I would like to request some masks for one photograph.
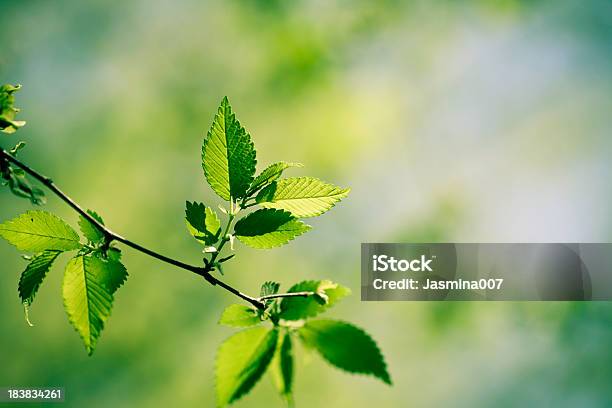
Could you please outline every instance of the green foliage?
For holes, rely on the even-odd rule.
[[[302,163],[292,163],[281,161],[270,165],[259,174],[254,180],[251,185],[249,189],[249,195],[253,194],[260,190],[261,188],[270,184],[279,178],[282,174],[285,169],[292,167],[303,167]]]
[[[18,289],[21,300],[28,307],[32,302],[35,295],[54,261],[62,252],[79,250],[78,254],[66,266],[62,288],[65,308],[70,321],[82,338],[89,354],[93,353],[97,341],[103,328],[104,322],[110,314],[114,292],[127,280],[127,270],[120,261],[121,253],[117,248],[105,247],[104,234],[82,216],[78,224],[90,245],[81,245],[79,235],[67,223],[51,213],[40,211],[29,211],[12,220],[0,225],[0,235],[20,250],[36,253],[22,274],[19,283]],[[102,224],[102,218],[93,211],[87,212]]]
[[[58,217],[50,213],[42,211],[29,211],[8,222],[0,224],[0,235],[19,250],[35,253],[47,250],[67,251],[81,248],[78,234],[67,224]]]
[[[277,389],[282,398],[290,405],[292,402],[292,395],[294,368],[294,364],[293,349],[291,335],[289,332],[285,332],[282,337],[278,342],[277,349],[270,365],[270,371]]]
[[[91,355],[95,349],[96,343],[104,326],[104,323],[110,315],[113,301],[113,295],[107,277],[111,274],[104,270],[105,265],[99,261],[97,257],[90,255],[79,255],[69,261],[66,267],[64,277],[62,289],[64,304],[70,322],[80,335],[85,345],[87,352]]]
[[[303,297],[288,297],[281,300],[280,307],[280,318],[287,320],[299,320],[315,316],[326,311],[326,310],[334,305],[340,300],[351,294],[350,289],[327,280],[321,281],[307,281],[301,282],[291,287],[287,293],[306,292],[313,292],[313,296]]]
[[[14,104],[14,93],[20,89],[20,85],[13,86],[8,84],[0,86],[0,131],[10,134],[15,132],[21,127],[25,125],[26,121],[18,121],[14,119],[19,110],[13,106]]]
[[[221,407],[233,402],[249,392],[265,372],[274,355],[278,338],[278,330],[259,327],[249,329],[239,332],[228,339],[220,346],[216,363],[217,404]]]
[[[375,341],[363,330],[355,326],[345,322],[333,320],[314,320],[306,323],[298,331],[300,338],[306,346],[316,349],[326,361],[337,367],[348,372],[372,375],[380,379],[387,384],[391,384],[391,379],[388,373],[384,359]]]
[[[219,321],[220,324],[232,327],[247,327],[255,325],[261,322],[259,315],[256,310],[251,307],[243,305],[233,304],[225,309]]]
[[[12,193],[16,196],[29,199],[33,205],[41,205],[45,203],[44,192],[40,189],[32,186],[27,178],[25,171],[19,168],[15,168],[9,164],[8,160],[0,158],[0,185],[8,186]],[[20,142],[8,152],[15,157],[21,149],[25,146],[25,142]]]
[[[207,181],[215,192],[226,201],[234,201],[244,197],[253,179],[256,163],[256,153],[250,136],[235,117],[235,116],[226,96],[222,101],[209,132],[204,141],[202,151],[203,167]]]
[[[56,258],[61,254],[61,251],[44,251],[33,257],[21,275],[18,286],[18,290],[22,303],[27,305],[31,305],[37,291]]]
[[[218,242],[219,239],[221,223],[215,211],[201,203],[186,201],[186,224],[189,231],[195,239],[206,245],[213,245]]]
[[[8,186],[11,192],[16,196],[29,199],[33,205],[41,205],[45,203],[44,192],[40,189],[32,186],[28,180],[24,170],[10,165],[8,159],[0,156],[0,185]],[[20,110],[14,107],[14,93],[20,89],[20,85],[15,86],[7,84],[0,86],[0,131],[9,134],[13,133],[21,127],[25,125],[26,121],[19,121],[15,120],[16,113]],[[19,141],[8,153],[14,156],[25,146],[25,142]]]
[[[312,217],[320,215],[326,212],[330,209],[339,201],[348,195],[350,189],[344,189],[311,177],[300,177],[277,180],[260,191],[256,198],[256,202],[267,208],[275,208],[287,210],[297,217]]]
[[[92,253],[89,257],[89,266],[94,272],[99,281],[106,287],[111,294],[114,294],[124,283],[127,280],[128,274],[127,270],[121,262],[121,252],[115,248],[110,248],[106,255],[99,252]]]
[[[348,372],[372,375],[389,384],[391,380],[381,353],[373,339],[363,330],[348,323],[332,320],[308,320],[313,316],[326,311],[350,293],[350,289],[327,280],[320,281],[306,281],[294,284],[286,294],[297,293],[301,295],[292,297],[284,296],[267,300],[265,311],[259,311],[259,320],[255,320],[256,311],[247,307],[231,306],[224,311],[220,323],[236,327],[244,321],[254,324],[269,320],[279,335],[271,363],[266,359],[249,359],[248,371],[260,374],[268,370],[280,395],[290,406],[293,402],[293,384],[295,365],[295,352],[292,339],[299,338],[306,347],[317,350],[328,362]],[[228,396],[227,383],[233,383],[236,390],[238,386],[227,378],[218,378],[229,375],[226,370],[221,372],[217,370],[217,388],[218,402],[221,407],[235,400]],[[260,296],[276,295],[280,289],[277,282],[267,282],[262,285]],[[264,348],[268,352],[269,343],[265,341],[265,346],[252,353],[258,357]],[[238,348],[238,335],[246,336],[244,331],[232,337],[234,346]],[[229,355],[230,349],[224,344],[218,354]],[[266,329],[258,332],[261,337]],[[253,364],[260,364],[257,371]],[[245,366],[242,361],[239,366]]]
[[[266,281],[262,286],[260,290],[260,297],[262,297],[277,294],[280,288],[280,283],[271,281]]]
[[[302,234],[308,231],[311,227],[299,220],[287,211],[270,209],[260,209],[239,220],[235,225],[234,232],[237,238],[243,243],[254,248],[262,249],[266,249],[280,246],[285,244]]]
[[[82,216],[80,216],[79,221],[79,226],[81,231],[84,236],[90,243],[94,244],[98,244],[103,242],[105,238],[103,231],[102,231],[92,223]],[[101,216],[96,213],[97,212],[90,210],[86,212],[101,224],[104,225],[104,222]]]
[[[326,311],[350,293],[350,289],[327,280],[304,281],[293,285],[286,294],[279,294],[280,284],[271,280],[261,285],[260,298],[248,297],[230,286],[208,276],[234,257],[234,238],[253,248],[266,249],[283,245],[311,229],[299,218],[316,216],[328,211],[350,192],[312,177],[281,178],[285,169],[303,165],[281,161],[271,164],[255,178],[256,152],[250,136],[237,120],[228,100],[224,97],[202,146],[202,163],[206,179],[214,191],[229,204],[229,208],[219,207],[227,218],[224,224],[211,207],[199,202],[186,202],[185,217],[187,229],[194,238],[204,245],[203,267],[186,269],[194,271],[258,307],[235,304],[227,306],[218,323],[232,327],[249,328],[235,334],[220,345],[216,362],[217,405],[221,407],[234,402],[250,391],[269,368],[279,393],[290,406],[293,402],[293,386],[295,363],[294,339],[299,338],[306,345],[315,349],[333,365],[350,372],[369,374],[391,383],[383,358],[375,342],[362,330],[350,324],[329,320],[307,320]],[[86,243],[82,244],[77,232],[55,215],[42,211],[30,211],[0,225],[0,235],[19,250],[34,254],[19,280],[19,295],[27,310],[53,263],[63,251],[77,251],[65,268],[62,289],[64,305],[70,322],[81,337],[88,353],[92,354],[106,322],[111,313],[115,293],[127,279],[129,273],[121,261],[121,251],[112,245],[114,240],[129,243],[104,227],[104,220],[95,212],[88,209],[87,214],[100,225],[93,223],[80,211],[79,226]],[[27,197],[35,204],[42,203],[42,191],[32,187],[26,179],[24,169],[41,181],[46,179],[19,163],[15,156],[23,144],[19,143],[7,156],[3,150],[0,159],[0,176],[16,195]],[[11,133],[24,123],[14,120],[13,93],[17,88],[6,86],[0,89],[0,122],[3,131]],[[131,242],[131,247],[174,264],[167,258]],[[257,205],[262,207],[240,218],[242,211]],[[231,253],[221,254],[228,246]],[[262,324],[269,326],[250,327]]]

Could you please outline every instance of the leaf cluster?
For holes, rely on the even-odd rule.
[[[312,229],[301,219],[318,216],[328,211],[349,194],[349,190],[312,177],[282,177],[287,169],[304,167],[298,163],[281,161],[270,164],[256,175],[257,160],[255,147],[250,135],[237,119],[228,100],[223,98],[202,145],[202,165],[205,178],[212,190],[228,204],[220,207],[221,217],[215,209],[200,202],[186,201],[185,220],[189,234],[203,246],[203,276],[209,277],[214,270],[223,274],[224,265],[235,256],[234,241],[256,249],[267,249],[281,246]],[[266,371],[272,375],[279,392],[285,401],[292,405],[295,362],[295,342],[317,351],[329,364],[349,372],[371,375],[387,383],[391,383],[382,354],[374,341],[364,330],[343,321],[316,318],[351,293],[348,288],[327,280],[314,280],[296,283],[284,294],[279,293],[280,283],[268,281],[261,286],[259,299],[232,291],[258,307],[233,304],[224,310],[219,323],[233,327],[246,328],[228,339],[219,348],[216,367],[217,402],[220,407],[230,404],[249,392]],[[51,267],[63,253],[72,253],[64,269],[62,295],[68,319],[82,339],[88,354],[92,354],[112,308],[116,292],[127,279],[128,273],[121,260],[121,250],[113,245],[115,240],[128,243],[108,230],[101,216],[93,211],[78,210],[81,214],[78,224],[81,236],[65,221],[46,211],[28,211],[0,225],[0,236],[25,254],[28,263],[19,279],[18,292],[28,317],[28,310]],[[11,163],[21,163],[13,158],[24,143],[19,143],[7,156],[3,149],[0,158],[0,177],[16,195],[29,198],[34,204],[42,204],[42,191],[30,185],[22,168],[15,168]],[[0,88],[0,130],[12,134],[26,122],[15,121],[14,92],[20,88],[6,85]]]
[[[226,228],[222,229],[216,209],[198,202],[186,202],[186,221],[188,230],[194,238],[205,246],[204,252],[211,255],[204,260],[212,270],[222,268],[217,255],[227,242],[233,243],[235,239],[248,246],[258,249],[268,249],[284,245],[312,228],[300,219],[324,214],[348,194],[350,189],[341,188],[312,177],[301,177],[281,178],[285,170],[294,167],[304,167],[300,164],[282,161],[272,163],[256,175],[256,151],[250,135],[238,120],[226,96],[219,107],[202,146],[202,165],[206,180],[215,193],[229,204],[229,208],[220,208],[228,217]],[[237,215],[252,207],[261,207],[241,218]]]
[[[216,363],[217,405],[221,407],[234,402],[249,392],[266,372],[270,374],[281,397],[291,406],[293,399],[293,387],[296,355],[294,343],[299,343],[307,349],[315,351],[330,364],[349,373],[371,375],[386,383],[391,384],[385,361],[375,341],[364,330],[344,321],[313,318],[326,311],[349,294],[351,290],[336,283],[325,280],[300,282],[289,289],[288,294],[304,293],[304,296],[274,298],[267,302],[264,311],[247,306],[235,304],[227,307],[218,322],[223,325],[245,329],[228,338],[219,348]],[[280,283],[267,282],[262,285],[261,296],[274,295],[279,291]],[[266,326],[261,324],[267,321],[272,323]]]
[[[14,93],[20,89],[21,85],[12,85],[6,84],[1,86],[0,87],[0,131],[10,134],[15,132],[21,127],[25,125],[25,121],[16,120],[16,115],[20,110],[14,106]]]
[[[44,192],[40,189],[32,186],[23,170],[10,165],[9,161],[2,155],[0,158],[0,185],[8,186],[10,190],[14,195],[29,199],[33,205],[41,205],[45,203]],[[24,126],[26,122],[15,120],[15,116],[19,112],[18,108],[14,107],[14,93],[20,89],[20,85],[15,86],[7,84],[0,86],[0,132],[7,134],[15,133],[19,129]],[[19,142],[8,152],[15,157],[18,152],[25,147],[25,142]]]
[[[121,250],[109,245],[103,232],[83,217],[78,221],[84,241],[71,226],[57,216],[45,211],[29,211],[0,225],[0,236],[21,251],[32,254],[26,257],[29,262],[20,277],[18,287],[19,296],[26,310],[32,305],[36,294],[56,259],[62,254],[72,252],[72,256],[65,268],[62,289],[64,306],[70,322],[80,335],[89,354],[93,353],[98,339],[111,312],[115,291],[127,280],[127,270],[121,262]],[[102,218],[94,212],[88,213],[103,225]]]

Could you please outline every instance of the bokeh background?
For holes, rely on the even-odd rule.
[[[314,230],[282,249],[259,251],[240,247],[238,260],[226,269],[227,280],[253,294],[264,280],[279,280],[286,287],[302,279],[329,278],[352,287],[355,293],[328,315],[352,321],[372,332],[385,353],[395,385],[390,388],[370,378],[348,375],[299,350],[295,394],[298,406],[356,407],[453,406],[612,406],[612,303],[360,303],[359,298],[359,242],[578,242],[611,241],[612,5],[607,1],[296,1],[29,1],[0,2],[0,81],[24,84],[17,101],[28,124],[16,137],[2,139],[3,148],[22,138],[30,145],[20,156],[52,177],[81,203],[100,212],[112,228],[134,240],[188,262],[199,262],[201,249],[184,230],[183,211],[185,199],[219,203],[202,178],[200,144],[223,94],[229,96],[239,117],[255,139],[260,167],[278,159],[308,164],[291,174],[313,175],[353,189],[349,199],[313,223]],[[126,249],[123,255],[131,276],[116,297],[113,314],[91,359],[67,320],[62,306],[60,261],[50,273],[31,310],[34,328],[27,327],[15,287],[24,264],[13,247],[0,242],[0,384],[4,386],[66,386],[69,407],[143,406],[214,406],[214,349],[234,331],[217,325],[218,315],[234,299],[193,276]],[[270,380],[266,378],[236,407],[282,406]],[[0,218],[8,219],[31,207],[2,189],[0,193]],[[76,215],[52,197],[46,208],[76,224]]]

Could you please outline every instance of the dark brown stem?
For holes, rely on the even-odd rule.
[[[156,252],[127,239],[111,230],[93,217],[66,194],[49,178],[38,172],[16,158],[0,147],[0,158],[4,159],[20,168],[32,177],[41,183],[79,214],[92,224],[96,226],[105,236],[108,245],[113,241],[118,241],[133,249],[166,263],[191,272],[203,277],[212,285],[220,287],[251,304],[262,311],[265,307],[264,303],[258,299],[245,294],[218,279],[211,274],[212,268],[208,266],[201,267],[188,264]]]

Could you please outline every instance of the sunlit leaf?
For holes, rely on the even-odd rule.
[[[256,310],[250,307],[244,305],[232,304],[225,309],[219,321],[220,324],[232,327],[249,327],[261,323],[261,320]]]
[[[89,354],[93,353],[105,322],[110,315],[113,301],[113,297],[108,280],[108,274],[101,270],[101,265],[95,256],[86,256],[80,255],[69,261],[65,271],[62,289],[65,309],[71,323],[80,335]]]
[[[294,369],[293,349],[291,335],[286,332],[278,342],[277,348],[273,359],[270,365],[270,371],[277,389],[281,396],[291,405],[292,400],[292,396]]]
[[[222,407],[237,400],[251,390],[264,373],[273,357],[276,347],[278,336],[278,330],[261,327],[257,327],[242,331],[234,335],[221,344],[218,352],[216,364],[216,374],[217,406]]]
[[[281,161],[270,165],[261,172],[254,180],[251,185],[249,189],[249,194],[256,192],[261,188],[271,183],[279,178],[282,174],[285,169],[292,167],[303,167],[302,163],[293,163]]]
[[[344,189],[311,177],[300,177],[294,178],[281,179],[274,182],[260,191],[256,198],[256,202],[267,208],[274,208],[287,210],[297,217],[301,218],[318,216],[332,208],[335,204],[348,195],[351,189]]]
[[[283,298],[280,304],[280,318],[287,320],[299,320],[315,316],[325,311],[336,304],[337,302],[351,293],[350,289],[328,280],[316,281],[303,281],[291,287],[288,291],[289,293],[304,292],[312,292],[313,296],[303,297],[289,297]]]
[[[19,250],[36,253],[48,250],[68,251],[80,248],[79,236],[70,226],[58,217],[50,213],[43,211],[28,211],[14,219],[6,222],[0,225],[0,235]]]
[[[202,151],[203,167],[206,178],[213,190],[222,198],[227,201],[240,199],[244,197],[253,179],[256,163],[256,153],[250,136],[235,117],[235,115],[226,96],[222,101],[211,127],[204,141]]]

